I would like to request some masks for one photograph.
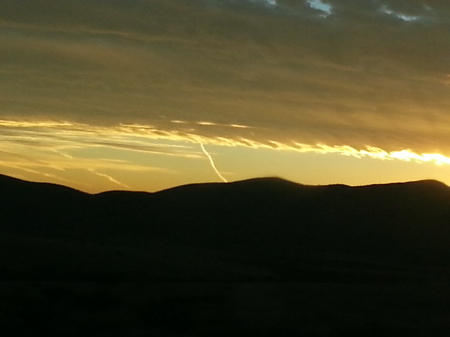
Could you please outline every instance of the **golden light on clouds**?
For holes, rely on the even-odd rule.
[[[185,167],[189,166],[188,161],[202,161],[206,156],[220,180],[227,181],[227,174],[232,177],[237,173],[223,173],[217,167],[211,154],[205,150],[204,144],[218,147],[263,149],[296,153],[314,153],[324,155],[341,155],[360,159],[369,158],[379,160],[386,160],[422,162],[444,165],[450,164],[450,158],[438,153],[415,153],[407,149],[389,152],[380,148],[368,146],[362,150],[345,145],[308,144],[296,143],[286,144],[276,141],[259,142],[249,139],[200,136],[187,130],[159,130],[150,125],[134,124],[125,124],[108,127],[83,124],[65,121],[38,121],[0,120],[0,149],[2,156],[0,167],[14,169],[18,172],[23,172],[19,176],[30,174],[61,183],[75,185],[83,189],[90,189],[81,182],[76,184],[77,174],[61,174],[71,171],[86,170],[97,177],[106,180],[112,189],[133,189],[129,185],[113,175],[118,172],[129,176],[143,171],[150,176],[163,173],[170,176],[176,174],[177,169],[168,167],[164,163],[164,157],[176,157],[185,159]],[[153,166],[135,159],[139,156],[158,157]],[[215,123],[202,122],[198,125],[215,126]],[[208,169],[207,165],[202,165],[203,173]],[[108,157],[108,153],[115,153],[113,157]]]
[[[207,0],[203,1],[175,0],[88,2],[79,0],[54,2],[2,0],[0,15],[0,141],[0,173],[64,183],[93,191],[111,188],[124,188],[153,190],[184,183],[222,179],[211,167],[210,157],[225,180],[234,180],[258,174],[285,175],[299,182],[362,183],[417,178],[432,178],[448,182],[450,171],[434,171],[434,166],[448,167],[450,152],[450,57],[450,2],[445,0],[375,1]],[[369,162],[378,167],[378,163],[389,163],[391,169],[368,178]],[[352,172],[357,181],[342,172]],[[204,146],[211,157],[205,155],[200,144]]]

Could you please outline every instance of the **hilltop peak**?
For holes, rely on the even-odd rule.
[[[241,180],[229,183],[230,184],[236,184],[234,185],[240,184],[253,185],[282,186],[300,186],[302,185],[283,178],[272,176],[268,176],[270,177],[259,177]]]
[[[386,184],[374,185],[375,186],[400,186],[405,188],[418,189],[425,191],[435,191],[450,192],[450,190],[449,186],[439,181],[431,179],[426,179],[422,180],[404,182]]]
[[[449,187],[449,186],[437,180],[429,179],[425,179],[427,180],[420,180],[412,182],[410,183],[414,184],[431,186],[439,188],[443,188],[448,189]]]

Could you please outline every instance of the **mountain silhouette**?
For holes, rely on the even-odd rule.
[[[0,175],[0,250],[2,257],[0,264],[3,300],[13,306],[0,312],[7,321],[24,324],[31,314],[38,328],[21,326],[25,334],[39,332],[70,335],[63,327],[75,323],[77,314],[83,323],[72,334],[98,335],[86,328],[93,319],[95,330],[102,325],[99,315],[90,309],[83,317],[83,306],[101,302],[103,318],[109,327],[119,313],[116,306],[127,305],[133,310],[118,323],[122,332],[131,335],[128,322],[134,314],[148,312],[150,323],[140,316],[136,334],[150,332],[159,336],[236,335],[291,335],[296,332],[309,336],[367,335],[394,335],[394,330],[414,336],[437,335],[449,327],[441,306],[450,298],[450,290],[446,283],[450,275],[450,187],[433,180],[351,187],[344,185],[306,186],[277,178],[259,178],[228,183],[189,184],[153,193],[118,191],[89,194],[60,185],[30,182]],[[47,315],[66,299],[70,304],[54,330],[45,321],[45,315],[29,307],[39,292]],[[395,321],[387,313],[391,310],[379,298],[403,309],[408,308],[410,314]],[[435,310],[433,323],[424,317],[426,310]],[[370,313],[362,299],[376,301],[370,305],[376,314]],[[302,324],[297,321],[298,315],[311,317]],[[210,307],[211,313],[203,312],[202,306]],[[107,318],[104,309],[113,310]],[[158,315],[148,311],[163,310]],[[185,311],[196,314],[188,317]]]

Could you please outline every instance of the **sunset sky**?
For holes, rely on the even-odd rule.
[[[339,183],[356,185],[425,179],[436,179],[450,185],[450,0],[85,0],[0,0],[0,173],[28,180],[58,183],[93,193],[113,189],[155,191],[187,183],[239,180],[259,176],[278,176],[301,183],[313,185]]]

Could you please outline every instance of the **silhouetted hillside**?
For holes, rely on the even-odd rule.
[[[28,182],[0,175],[0,202],[2,214],[0,225],[0,297],[5,304],[0,311],[0,319],[19,325],[25,334],[70,335],[63,326],[74,326],[73,335],[111,336],[119,334],[133,335],[128,328],[134,326],[137,335],[180,336],[260,335],[351,336],[437,335],[449,327],[447,318],[449,313],[443,306],[450,298],[447,282],[450,278],[450,188],[435,180],[353,187],[343,185],[307,186],[276,178],[261,178],[229,183],[192,184],[153,193],[114,191],[91,195],[59,185]],[[56,314],[56,327],[45,323],[45,315],[55,315],[63,303],[69,303]],[[107,324],[105,334],[96,331]],[[39,300],[41,310],[32,306]]]
[[[297,255],[306,253],[323,254],[348,254],[387,259],[407,259],[407,263],[426,263],[449,264],[450,220],[450,189],[444,184],[434,181],[424,181],[355,187],[341,185],[319,186],[306,186],[275,178],[263,178],[227,183],[191,184],[154,193],[114,191],[91,195],[59,185],[27,182],[3,176],[0,180],[0,199],[3,209],[3,231],[45,238],[75,240],[106,244],[111,241],[118,245],[126,242],[138,246],[154,242],[217,250],[221,252],[273,255]]]
[[[137,227],[150,238],[201,247],[250,252],[258,251],[271,254],[271,248],[280,254],[308,252],[321,253],[341,253],[381,255],[401,258],[420,249],[422,257],[424,251],[446,252],[450,236],[450,189],[439,182],[425,181],[397,184],[350,187],[341,185],[327,186],[303,186],[279,179],[270,178],[227,183],[187,185],[152,194],[103,193],[99,199],[109,199],[110,214],[114,212],[114,217],[136,229]]]

